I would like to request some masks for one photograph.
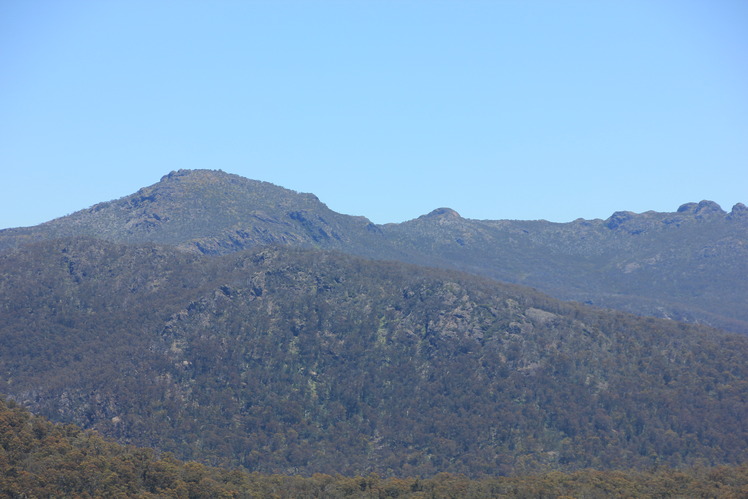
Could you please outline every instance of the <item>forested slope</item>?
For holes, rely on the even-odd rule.
[[[316,474],[311,477],[269,475],[208,467],[194,462],[185,463],[150,449],[120,446],[90,431],[83,431],[72,425],[55,425],[22,409],[12,402],[0,400],[0,496],[15,498],[56,497],[116,497],[213,499],[218,498],[362,498],[481,498],[500,497],[527,498],[568,495],[583,497],[652,497],[675,496],[704,497],[740,497],[748,493],[748,470],[745,466],[710,468],[677,472],[667,469],[650,472],[611,472],[585,471],[568,474],[557,473],[519,477],[488,477],[476,480],[444,473],[432,478],[402,477],[381,478],[376,475],[349,477]]]
[[[88,239],[65,239],[39,243],[0,255],[0,388],[44,417],[97,429],[121,442],[156,447],[184,458],[266,472],[428,476],[445,471],[471,475],[521,473],[594,467],[599,469],[731,464],[745,462],[748,445],[748,365],[748,338],[669,321],[644,318],[560,302],[537,292],[459,273],[390,262],[376,262],[336,253],[272,247],[211,257],[185,253],[168,247],[123,245]]]

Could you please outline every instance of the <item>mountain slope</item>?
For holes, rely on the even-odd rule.
[[[210,257],[154,246],[122,245],[87,239],[45,241],[0,255],[0,376],[2,390],[44,416],[96,429],[123,442],[151,446],[215,464],[240,464],[254,470],[291,473],[329,472],[428,475],[444,470],[475,475],[556,469],[646,467],[658,464],[735,463],[745,461],[748,437],[744,414],[748,413],[748,338],[673,322],[642,318],[563,303],[533,291],[454,272],[364,260],[342,254],[275,247]]]
[[[532,286],[562,299],[579,301],[634,313],[707,324],[736,332],[748,333],[748,238],[748,208],[738,203],[729,214],[710,201],[685,204],[675,213],[643,213],[617,212],[606,220],[579,220],[564,224],[541,221],[487,221],[465,219],[446,207],[405,223],[376,226],[363,217],[353,217],[333,212],[311,194],[300,194],[267,183],[254,181],[217,171],[182,170],[167,175],[158,183],[125,198],[105,203],[34,227],[0,230],[0,250],[7,250],[30,242],[59,237],[89,236],[117,242],[169,244],[185,250],[207,254],[223,254],[268,244],[282,244],[297,247],[331,249],[365,257],[455,269],[500,280]]]
[[[225,253],[252,246],[271,244],[329,248],[360,248],[370,232],[378,233],[376,226],[363,217],[352,217],[338,214],[330,210],[313,195],[297,193],[269,183],[251,180],[219,171],[199,170],[182,170],[165,175],[157,184],[141,189],[136,193],[117,200],[98,204],[88,209],[33,227],[0,231],[0,248],[16,247],[30,241],[62,237],[88,236],[119,242],[138,243],[149,242],[172,245],[188,250],[211,254]]]
[[[506,281],[533,286],[557,297],[635,313],[709,324],[738,332],[748,333],[748,271],[748,209],[738,203],[728,215],[712,202],[683,204],[676,213],[616,213],[606,220],[579,220],[564,224],[541,221],[483,221],[463,219],[452,210],[441,209],[413,221],[385,226],[385,231],[391,238],[408,242],[403,253],[412,253],[419,248],[422,256],[408,261],[458,269]]]

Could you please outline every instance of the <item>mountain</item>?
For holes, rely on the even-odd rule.
[[[123,443],[150,446],[210,464],[239,465],[255,471],[295,474],[328,473],[427,476],[444,471],[474,476],[588,468],[611,469],[742,463],[748,458],[748,363],[748,337],[668,320],[645,318],[559,301],[530,289],[453,271],[365,259],[337,252],[274,246],[210,256],[154,244],[124,244],[85,238],[63,238],[36,242],[0,255],[0,390],[42,416],[96,430]]]
[[[617,212],[606,220],[579,220],[564,224],[541,221],[480,221],[463,219],[452,210],[438,210],[412,221],[385,227],[391,239],[408,241],[407,250],[421,249],[422,258],[410,260],[418,263],[455,268],[504,281],[529,285],[562,299],[579,301],[639,314],[707,324],[737,332],[748,333],[748,271],[748,209],[740,203],[728,214],[712,201],[684,204],[674,213],[647,212],[640,214]]]
[[[705,324],[736,332],[748,333],[748,217],[748,208],[738,203],[728,214],[713,202],[686,203],[673,213],[647,213],[616,212],[606,220],[579,220],[563,224],[543,221],[479,220],[464,219],[453,210],[443,207],[419,218],[399,224],[375,225],[365,218],[337,214],[313,196],[218,171],[182,170],[165,175],[160,182],[119,200],[104,203],[34,227],[0,230],[0,252],[32,242],[62,237],[88,236],[118,242],[168,244],[187,251],[209,254],[224,254],[269,244],[335,250],[359,256],[460,270],[499,280],[531,286],[562,299],[573,300],[639,314]]]
[[[166,175],[155,185],[141,189],[136,193],[111,202],[100,203],[88,209],[33,227],[0,231],[0,249],[18,246],[26,242],[61,237],[89,236],[119,242],[138,243],[149,242],[172,245],[183,249],[211,254],[225,253],[259,245],[274,244],[335,249],[360,249],[369,232],[378,232],[377,227],[365,218],[340,215],[330,210],[312,194],[301,194],[264,182],[255,181],[219,171],[199,170],[181,170]]]

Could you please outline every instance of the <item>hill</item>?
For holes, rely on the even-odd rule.
[[[56,425],[23,409],[12,402],[0,399],[0,496],[12,498],[39,497],[139,497],[143,498],[176,497],[210,498],[221,497],[262,497],[262,489],[256,485],[248,474],[206,467],[197,463],[183,463],[167,455],[160,455],[150,449],[121,446],[105,439],[94,432],[84,431],[73,425]]]
[[[668,495],[699,497],[735,497],[745,492],[748,485],[748,468],[744,466],[691,470],[686,473],[663,469],[653,472],[607,472],[585,471],[567,475],[559,473],[520,477],[494,477],[472,480],[444,473],[432,478],[381,478],[375,475],[351,477],[316,474],[311,477],[268,475],[207,467],[195,462],[181,462],[166,454],[159,454],[150,449],[118,445],[90,431],[83,431],[73,425],[57,425],[29,413],[13,403],[0,399],[0,494],[4,497],[113,497],[168,498],[188,497],[196,499],[231,498],[358,498],[385,497],[422,499],[428,497],[462,497],[466,498],[559,496],[563,495],[661,497]]]
[[[41,241],[0,255],[0,388],[14,399],[43,416],[97,430],[124,443],[155,447],[183,458],[274,473],[329,473],[428,476],[443,471],[472,475],[524,473],[552,470],[647,468],[658,465],[727,464],[745,462],[748,445],[745,416],[748,412],[748,338],[705,328],[564,303],[524,287],[508,285],[458,272],[366,260],[335,252],[271,246],[210,257],[165,246],[122,244],[82,238]]]
[[[748,209],[739,203],[728,214],[713,202],[686,203],[673,213],[615,213],[606,220],[579,220],[563,224],[540,221],[493,221],[465,219],[446,207],[402,224],[375,225],[365,218],[336,214],[311,194],[303,194],[218,171],[182,170],[166,175],[160,182],[119,200],[103,203],[35,227],[0,230],[0,251],[49,238],[87,236],[118,242],[168,244],[187,251],[209,254],[223,254],[268,244],[334,250],[380,260],[393,260],[464,271],[498,280],[531,286],[562,299],[573,300],[639,314],[705,324],[748,334],[748,250]]]

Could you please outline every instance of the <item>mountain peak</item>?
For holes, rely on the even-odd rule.
[[[716,202],[708,200],[703,200],[698,203],[693,202],[684,204],[679,207],[677,211],[679,213],[698,215],[716,214],[725,215],[726,213]]]
[[[445,207],[441,207],[436,209],[425,215],[419,218],[428,218],[451,219],[459,219],[463,218],[454,210],[450,208]]]
[[[161,181],[175,180],[184,178],[191,179],[199,177],[208,177],[231,176],[231,174],[226,173],[219,169],[218,170],[202,169],[179,169],[171,172],[161,178]]]
[[[219,169],[214,170],[210,169],[180,169],[171,172],[163,176],[158,183],[151,187],[160,185],[173,183],[204,184],[206,185],[224,183],[241,184],[247,184],[247,183],[259,185],[265,184],[272,185],[266,182],[248,179],[238,175],[225,172]]]
[[[739,218],[744,219],[748,219],[748,208],[745,204],[741,203],[736,203],[733,207],[731,211],[728,216],[729,219],[737,219]]]

